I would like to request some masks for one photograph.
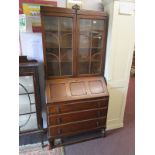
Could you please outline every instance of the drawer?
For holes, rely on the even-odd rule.
[[[78,121],[91,119],[101,117],[106,116],[107,112],[107,107],[105,107],[101,109],[92,109],[74,112],[63,114],[52,115],[48,116],[48,124],[51,125],[55,125],[64,124],[66,123]]]
[[[105,117],[101,117],[103,118],[94,119],[87,121],[83,121],[76,123],[72,123],[64,125],[55,126],[53,127],[49,127],[49,136],[52,137],[57,137],[66,136],[73,135],[79,133],[86,132],[84,131],[89,131],[97,129],[104,127],[105,127],[106,122],[106,118]]]
[[[101,108],[107,106],[108,106],[108,99],[104,99],[106,100],[98,100],[92,101],[78,102],[72,103],[60,104],[47,106],[47,110],[48,114],[53,114],[66,113],[76,111],[85,110],[92,109]]]

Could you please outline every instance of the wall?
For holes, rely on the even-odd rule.
[[[131,15],[123,14],[119,14],[120,5],[120,1],[110,0],[104,0],[105,11],[108,13],[109,17],[109,24],[108,33],[106,54],[106,65],[105,74],[107,81],[108,88],[110,95],[108,114],[107,129],[113,129],[121,127],[123,127],[124,109],[125,111],[126,99],[127,93],[131,66],[133,54],[134,46],[134,13]]]
[[[102,9],[102,4],[101,0],[92,0],[90,3],[90,0],[83,0],[84,4],[83,2],[83,9],[92,10],[98,10],[98,11]],[[60,7],[66,7],[66,0],[57,0],[59,8]]]
[[[84,0],[83,9],[89,10],[93,10],[100,11],[102,10],[102,4],[101,0],[90,0],[92,1],[88,0]]]

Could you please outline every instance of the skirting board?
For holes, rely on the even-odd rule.
[[[125,125],[122,123],[117,123],[113,124],[107,125],[106,131],[115,129],[123,127]]]

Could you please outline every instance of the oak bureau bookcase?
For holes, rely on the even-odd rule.
[[[44,59],[46,82],[46,101],[47,109],[48,131],[48,137],[51,148],[58,146],[74,143],[98,137],[104,136],[105,132],[109,96],[104,78],[105,52],[106,46],[107,24],[107,15],[103,12],[80,10],[76,4],[73,9],[50,7],[42,6],[41,9],[42,35],[43,39]]]

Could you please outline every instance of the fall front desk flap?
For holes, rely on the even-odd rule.
[[[54,102],[66,101],[70,100],[74,100],[90,98],[101,97],[108,96],[108,92],[105,81],[103,77],[81,77],[79,78],[69,78],[63,79],[47,80],[46,83],[46,97],[47,103]]]

